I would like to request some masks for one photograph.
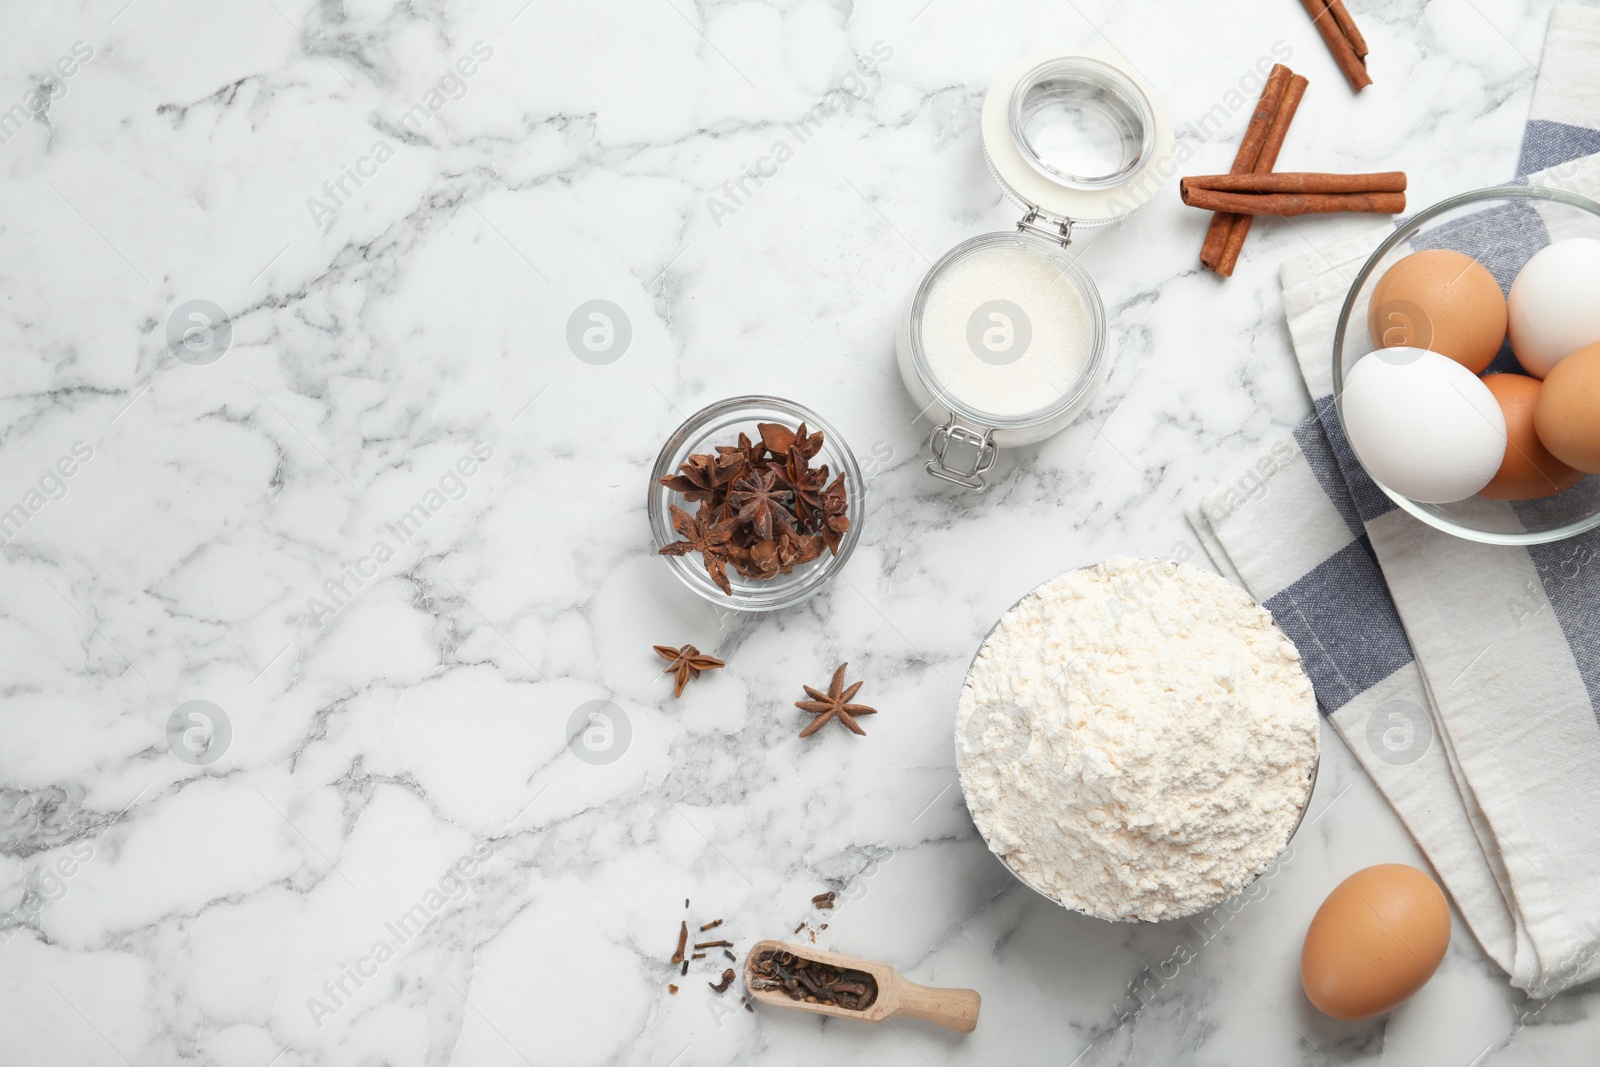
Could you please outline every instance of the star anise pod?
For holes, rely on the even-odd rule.
[[[660,548],[659,554],[680,556],[694,550],[700,553],[708,573],[725,594],[731,594],[731,585],[726,574],[727,545],[734,531],[735,521],[727,518],[717,521],[709,504],[702,501],[698,516],[693,517],[675,505],[669,506],[674,528],[684,539]]]
[[[792,493],[794,514],[802,524],[810,524],[823,516],[823,497],[830,469],[825,465],[814,470],[809,468],[808,460],[797,443],[788,450],[783,467],[773,469],[780,484]]]
[[[750,474],[734,484],[727,501],[729,507],[737,510],[738,521],[751,527],[760,540],[769,541],[774,539],[774,530],[793,529],[794,519],[787,507],[792,494],[778,486],[777,477],[771,470]]]
[[[849,530],[848,505],[844,476],[842,472],[823,494],[822,520],[820,534],[833,554],[837,555],[844,533]]]
[[[715,464],[719,484],[727,485],[744,476],[759,466],[767,452],[763,442],[752,442],[746,434],[740,433],[737,446],[717,446]]]
[[[795,567],[819,558],[826,545],[820,535],[794,534],[785,532],[777,541],[777,554],[781,572],[786,574],[791,573]]]
[[[736,530],[735,536],[726,547],[726,562],[735,568],[738,573],[746,577],[756,577],[750,565],[749,552],[749,546],[737,543],[741,538],[741,532]]]
[[[783,456],[794,443],[796,438],[796,431],[780,424],[772,423],[759,423],[757,428],[766,449],[776,456]]]
[[[801,423],[797,430],[773,423],[759,423],[758,428],[766,448],[778,458],[787,454],[790,448],[798,444],[805,458],[810,459],[819,452],[824,442],[824,436],[821,432],[810,434],[805,423]]]
[[[828,692],[825,694],[809,686],[802,686],[811,700],[796,702],[795,706],[816,716],[798,735],[803,738],[813,734],[831,719],[837,718],[840,723],[857,734],[865,737],[865,732],[855,720],[855,716],[874,714],[877,709],[850,703],[863,684],[860,680],[845,690],[844,679],[847,664],[841,664],[834,673]]]
[[[771,540],[759,540],[749,548],[749,562],[754,577],[769,578],[778,574],[781,568],[779,560],[777,543]]]
[[[660,479],[659,484],[673,491],[683,494],[688,502],[697,502],[710,497],[719,483],[715,476],[714,462],[711,456],[704,454],[696,454],[680,465],[678,474]]]
[[[656,653],[670,662],[664,673],[675,675],[675,685],[674,698],[679,698],[690,680],[697,679],[702,671],[724,668],[725,663],[717,658],[702,654],[693,644],[687,644],[679,648],[661,645],[653,646]]]
[[[796,443],[807,460],[815,457],[822,448],[824,441],[824,435],[820,432],[808,434],[806,423],[801,423],[796,432]]]

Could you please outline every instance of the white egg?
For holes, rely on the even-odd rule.
[[[1521,365],[1530,374],[1543,380],[1561,359],[1580,348],[1600,340],[1600,240],[1592,238],[1570,238],[1554,242],[1528,260],[1513,283],[1508,298],[1510,344]]]
[[[1504,458],[1508,434],[1504,414],[1490,389],[1468,369],[1444,355],[1413,348],[1393,348],[1376,351],[1360,359],[1346,376],[1341,405],[1345,427],[1355,453],[1376,480],[1395,492],[1422,503],[1448,503],[1474,496],[1494,478]]]

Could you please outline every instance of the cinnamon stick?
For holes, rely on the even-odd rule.
[[[1359,92],[1372,82],[1366,68],[1367,45],[1342,0],[1301,0],[1302,5],[1310,16],[1336,62],[1354,91]]]
[[[1288,131],[1309,83],[1304,76],[1292,74],[1268,131],[1253,173],[1266,173],[1272,171],[1282,148]],[[1231,276],[1236,266],[1252,224],[1252,216],[1241,215],[1230,230],[1227,242],[1219,261],[1213,269],[1221,276]]]
[[[1385,172],[1362,174],[1339,174],[1315,172],[1270,172],[1266,173],[1192,176],[1180,179],[1180,190],[1206,190],[1218,192],[1283,193],[1323,193],[1404,192],[1408,186],[1405,172]]]
[[[1342,0],[1329,0],[1327,7],[1338,23],[1341,31],[1350,44],[1356,56],[1364,62],[1369,50],[1363,36]]]
[[[1292,72],[1283,64],[1276,64],[1271,70],[1233,162],[1231,174],[1247,174],[1254,170],[1266,140],[1269,129],[1291,79]],[[1221,260],[1231,229],[1240,217],[1226,213],[1219,213],[1211,220],[1200,256],[1202,264],[1214,268]]]
[[[1188,205],[1205,210],[1233,212],[1244,215],[1267,215],[1279,217],[1346,212],[1360,212],[1398,214],[1404,212],[1406,200],[1404,193],[1386,192],[1324,193],[1251,193],[1221,192],[1204,189],[1190,189],[1184,198]]]

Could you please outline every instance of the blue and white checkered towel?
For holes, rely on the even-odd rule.
[[[1217,565],[1266,604],[1302,652],[1323,709],[1427,854],[1487,953],[1509,972],[1513,985],[1543,997],[1600,975],[1600,532],[1532,549],[1469,544],[1435,530],[1398,509],[1365,474],[1343,434],[1333,407],[1331,365],[1333,325],[1353,277],[1390,227],[1282,265],[1284,303],[1294,347],[1317,411],[1234,482],[1208,496],[1191,518]],[[1521,159],[1528,183],[1600,196],[1600,10],[1559,6],[1552,14]],[[1506,288],[1523,262],[1552,238],[1529,207],[1525,244],[1488,263]],[[1451,222],[1431,232],[1449,240]]]

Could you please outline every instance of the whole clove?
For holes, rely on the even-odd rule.
[[[723,948],[724,955],[731,961],[737,962],[738,957],[728,948]]]
[[[698,950],[722,947],[731,947],[732,942],[727,940],[714,940],[695,944],[694,948]]]
[[[798,956],[786,950],[764,950],[752,961],[749,982],[751,990],[761,991],[772,990],[781,992],[794,1000],[827,1005],[858,1011],[868,1009],[876,1000],[879,991],[876,979],[867,972],[843,968]]]
[[[735,971],[730,968],[724,970],[720,983],[707,983],[713,991],[719,994],[725,993],[735,978]]]
[[[686,921],[680,923],[680,931],[678,937],[677,947],[671,959],[671,963],[676,964],[684,961],[688,942],[688,930]]]
[[[724,920],[720,918],[701,925],[698,929],[702,932],[721,926]]]

